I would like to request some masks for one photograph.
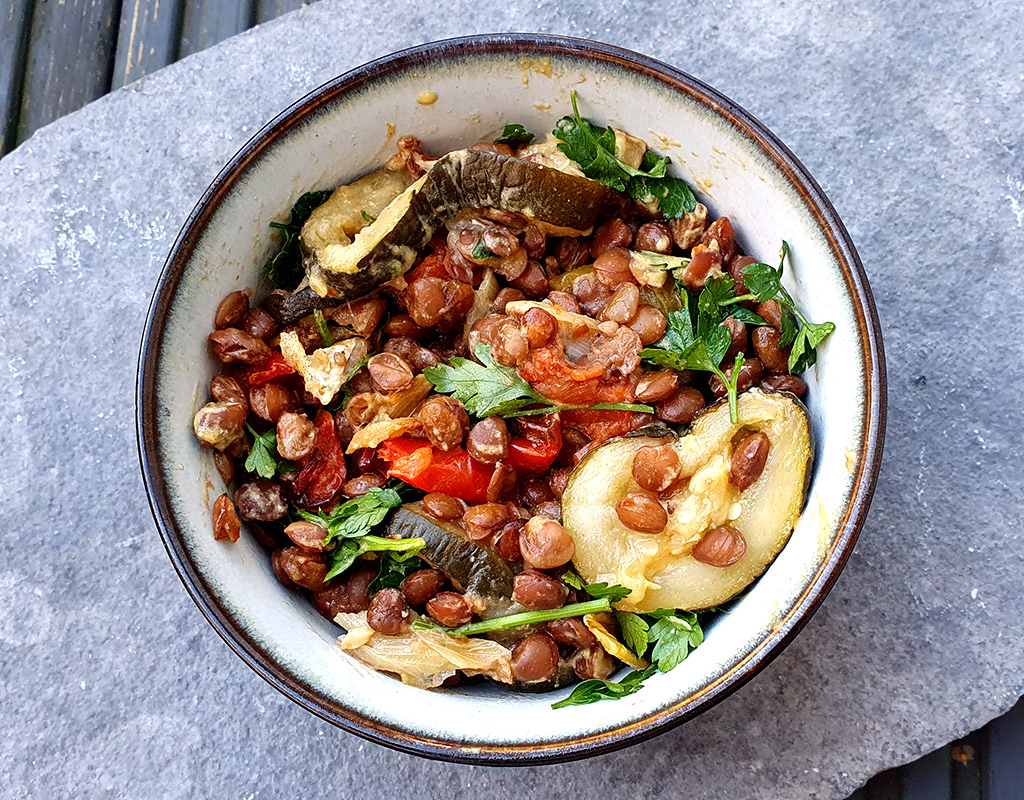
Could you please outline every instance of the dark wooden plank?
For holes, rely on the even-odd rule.
[[[189,0],[185,5],[177,54],[179,58],[201,51],[219,42],[252,26],[255,21],[254,10],[254,0]]]
[[[951,758],[948,746],[936,750],[931,753],[904,767],[904,787],[903,800],[952,800],[951,772]]]
[[[255,6],[256,12],[255,14],[256,22],[262,23],[315,2],[315,0],[256,0]]]
[[[903,783],[902,769],[897,768],[888,770],[877,775],[867,782],[864,788],[864,794],[865,800],[901,800]]]
[[[176,58],[179,37],[182,26],[185,0],[123,0],[121,11],[111,88],[119,88],[172,62]]]
[[[984,730],[987,741],[987,748],[984,769],[988,800],[1017,800],[1024,797],[1024,699],[1008,713],[990,723]]]
[[[953,743],[950,748],[951,760],[951,782],[952,790],[951,795],[953,800],[982,800],[982,777],[984,753],[984,736],[978,731]]]
[[[34,4],[18,122],[18,140],[22,141],[38,128],[86,104],[109,91],[117,27],[120,11],[121,0],[39,0]]]
[[[0,11],[0,114],[0,156],[14,148],[17,140],[17,124],[31,16],[31,0],[8,0],[8,8]]]

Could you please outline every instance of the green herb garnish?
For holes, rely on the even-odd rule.
[[[579,114],[576,95],[574,90],[571,94],[573,114],[559,120],[553,133],[560,141],[558,148],[569,158],[577,163],[586,176],[614,189],[627,192],[637,201],[646,204],[656,203],[665,218],[678,218],[696,207],[696,201],[691,189],[683,180],[666,175],[666,169],[671,160],[648,149],[645,153],[639,169],[630,166],[615,156],[615,131],[611,127],[603,128]]]
[[[451,395],[464,404],[469,414],[479,418],[496,415],[503,415],[535,403],[549,404],[547,400],[534,391],[530,385],[518,375],[514,369],[499,364],[492,358],[490,345],[478,343],[474,349],[480,363],[459,357],[450,358],[450,365],[441,364],[423,370],[423,374],[438,392]]]
[[[609,611],[611,600],[607,597],[564,606],[560,608],[525,612],[489,619],[449,628],[421,619],[414,621],[412,627],[418,630],[437,630],[453,636],[470,636],[511,629],[543,622]]]
[[[523,125],[519,124],[506,124],[501,134],[494,139],[495,143],[502,143],[514,148],[528,144],[535,138],[533,134],[527,131]]]
[[[482,238],[478,238],[471,253],[471,257],[476,260],[498,259],[498,255],[489,249],[485,244]]]
[[[667,322],[666,335],[652,347],[643,349],[640,353],[642,358],[655,364],[677,370],[687,369],[711,372],[719,377],[726,386],[731,420],[735,425],[738,421],[737,398],[736,390],[740,368],[744,361],[743,354],[736,354],[730,377],[719,367],[731,342],[730,332],[720,324],[721,318],[717,312],[711,317],[698,302],[698,326],[695,332],[688,309],[669,313]]]
[[[567,697],[551,705],[553,709],[557,709],[575,705],[584,705],[603,700],[616,700],[635,693],[641,689],[645,680],[658,671],[654,664],[640,671],[635,670],[626,675],[621,682],[615,682],[598,679],[590,679],[580,682]]]
[[[534,390],[514,369],[497,363],[492,357],[490,344],[477,343],[475,351],[480,363],[459,357],[452,357],[449,365],[441,364],[423,370],[423,374],[439,393],[448,394],[462,402],[469,414],[478,418],[497,415],[507,417],[538,415],[564,410],[623,410],[653,413],[652,407],[644,404],[599,404],[587,406],[568,406],[552,403]]]
[[[553,704],[553,708],[587,704],[603,700],[613,700],[637,692],[642,686],[644,681],[657,671],[668,672],[688,657],[689,653],[703,642],[704,635],[695,613],[670,609],[660,609],[646,614],[614,611],[624,642],[633,653],[642,659],[651,648],[650,658],[653,663],[643,670],[630,672],[620,683],[593,679],[579,683],[568,697]]]
[[[639,658],[643,658],[649,645],[649,625],[639,614],[628,612],[615,611],[615,616],[622,634],[623,641],[630,650]]]
[[[418,537],[414,538],[392,539],[369,535],[356,538],[343,539],[335,548],[328,553],[328,571],[324,579],[325,583],[349,569],[360,555],[371,551],[388,552],[395,559],[412,558],[426,545],[425,540]]]
[[[733,292],[733,281],[726,279],[729,288],[720,292],[721,297],[715,299],[719,305],[727,308],[746,301],[764,302],[775,299],[782,312],[781,347],[791,346],[788,368],[791,373],[800,374],[816,362],[816,347],[835,331],[835,326],[833,322],[815,323],[808,321],[798,309],[792,297],[781,283],[785,262],[790,253],[790,246],[783,240],[778,268],[759,262],[745,266],[742,271],[748,294],[735,296]],[[744,322],[755,324],[767,324],[759,317],[740,306],[730,309],[729,314]]]
[[[584,591],[592,597],[597,598],[609,598],[613,603],[623,599],[629,595],[631,590],[618,584],[610,585],[605,582],[586,584],[578,574],[571,570],[567,570],[560,575],[562,582],[574,589]]]
[[[313,313],[314,321],[324,347],[329,347],[334,344],[334,339],[328,327],[326,319],[321,309],[315,309]]]
[[[301,510],[297,511],[298,515],[306,520],[320,525],[326,529],[327,533],[323,544],[327,546],[337,539],[349,539],[365,536],[373,528],[381,523],[390,509],[400,506],[403,502],[398,492],[392,488],[373,488],[364,495],[348,500],[329,512],[312,512]]]
[[[566,570],[561,576],[561,581],[571,588],[578,590],[583,590],[585,584],[581,578],[572,570]]]
[[[364,221],[371,224],[378,218],[361,209],[360,214]]]
[[[386,551],[381,555],[377,577],[368,586],[367,593],[372,595],[384,588],[399,588],[402,582],[410,575],[419,570],[424,569],[427,565],[422,559],[391,551]]]
[[[361,554],[372,551],[389,552],[392,558],[402,561],[415,555],[426,545],[422,538],[391,539],[370,535],[370,531],[382,522],[390,510],[402,504],[402,499],[395,488],[372,488],[367,494],[348,500],[329,512],[313,512],[298,510],[297,514],[302,518],[325,528],[326,534],[323,543],[325,547],[335,546],[328,553],[328,569],[325,582],[347,570]]]
[[[691,650],[699,646],[704,640],[704,635],[695,613],[668,609],[661,609],[649,615],[657,620],[649,627],[648,640],[654,644],[651,659],[657,663],[659,671],[666,673],[685,660]]]
[[[262,434],[257,433],[247,422],[246,427],[253,438],[252,448],[244,464],[246,470],[251,473],[255,472],[261,477],[267,479],[273,478],[275,474],[295,471],[296,466],[278,456],[276,448],[276,434],[273,429]]]
[[[264,268],[269,281],[276,287],[293,289],[300,283],[304,276],[299,248],[299,232],[315,208],[323,204],[332,194],[331,189],[304,193],[296,202],[291,209],[288,221],[284,223],[276,222],[269,223],[271,228],[281,231],[282,239],[280,248],[276,254],[269,259]]]

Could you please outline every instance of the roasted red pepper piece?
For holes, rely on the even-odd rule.
[[[564,351],[557,344],[531,350],[526,360],[519,368],[520,375],[540,394],[548,400],[567,405],[591,405],[597,403],[612,403],[625,402],[631,386],[627,378],[621,376],[605,377],[605,366],[598,361],[582,359],[574,364],[569,361]]]
[[[347,472],[344,452],[337,435],[333,417],[327,410],[319,410],[315,418],[316,440],[314,451],[302,461],[302,468],[292,484],[295,505],[305,509],[320,508],[328,505],[333,501],[345,482]]]
[[[377,450],[377,455],[389,464],[388,476],[397,478],[415,487],[428,492],[439,492],[460,498],[471,504],[478,504],[486,502],[487,489],[493,470],[492,466],[482,464],[471,457],[465,449],[458,448],[444,452],[422,440],[400,437],[383,442]]]
[[[275,378],[296,372],[284,359],[283,355],[277,352],[273,352],[268,360],[261,364],[251,367],[244,375],[245,381],[250,389],[255,388]]]
[[[546,472],[551,466],[562,447],[561,422],[559,413],[516,418],[514,423],[515,433],[510,443],[509,452],[506,462],[515,469],[517,473],[537,475]]]
[[[561,412],[563,427],[578,429],[593,441],[600,443],[614,437],[624,435],[644,424],[653,420],[652,415],[629,411],[609,410],[591,410],[571,410]]]

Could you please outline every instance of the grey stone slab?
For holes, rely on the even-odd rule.
[[[452,0],[441,14],[420,12],[413,3],[378,3],[371,23],[351,4],[326,0],[153,74],[40,131],[0,162],[0,370],[3,376],[0,507],[0,796],[387,797],[411,791],[424,798],[547,796],[757,798],[842,798],[874,772],[923,754],[1004,712],[1024,691],[1024,538],[1021,534],[1024,441],[1016,414],[1023,382],[1024,164],[1020,120],[1024,88],[1024,49],[1016,4],[1001,0],[981,6],[956,0],[939,13],[929,3],[797,4],[761,0],[708,10],[650,2],[534,4],[492,10],[478,3]],[[319,83],[363,61],[420,41],[491,30],[535,30],[598,38],[653,54],[715,85],[769,124],[820,180],[850,228],[870,274],[885,330],[891,384],[886,459],[871,517],[850,563],[828,601],[790,648],[751,684],[697,720],[646,744],[587,762],[519,771],[446,765],[395,754],[329,727],[287,701],[240,664],[204,621],[178,582],[156,535],[138,474],[132,406],[137,347],[150,292],[175,233],[217,169],[266,119]]]

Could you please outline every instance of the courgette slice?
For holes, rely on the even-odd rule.
[[[495,208],[521,214],[553,236],[579,236],[591,230],[609,191],[601,183],[517,158],[491,153],[462,150],[451,152],[436,161],[427,173],[384,208],[375,221],[360,230],[349,243],[347,236],[311,247],[303,240],[303,264],[313,290],[320,295],[352,299],[363,296],[410,269],[418,253],[444,224],[462,208]]]
[[[393,513],[386,527],[386,535],[399,538],[422,537],[427,545],[417,554],[431,566],[444,572],[458,591],[467,595],[481,607],[480,616],[485,619],[510,613],[514,573],[509,564],[494,550],[469,538],[465,530],[456,523],[437,520],[429,515],[419,502],[406,503]]]
[[[785,545],[801,513],[812,452],[808,415],[800,402],[790,395],[752,390],[739,395],[737,425],[730,422],[728,405],[722,400],[697,417],[687,434],[678,438],[666,428],[613,439],[588,453],[571,474],[562,498],[563,523],[576,542],[575,568],[585,581],[624,585],[633,591],[617,608],[646,613],[660,608],[705,609],[722,603],[743,590],[761,574]],[[691,476],[687,485],[662,501],[670,511],[668,527],[658,534],[637,533],[621,524],[614,507],[626,493],[640,491],[632,475],[633,457],[641,447],[670,444],[679,456],[683,476]],[[733,444],[748,433],[761,431],[769,437],[770,449],[763,473],[749,488],[741,492],[728,480]],[[747,552],[732,566],[718,567],[699,562],[691,555],[694,547],[711,527],[729,523],[745,537]]]

